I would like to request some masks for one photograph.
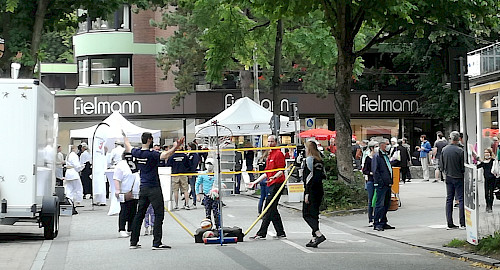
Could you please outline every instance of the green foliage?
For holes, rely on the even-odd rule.
[[[324,200],[321,209],[330,211],[341,210],[347,210],[367,207],[367,194],[364,188],[364,180],[363,175],[359,171],[355,173],[355,179],[350,184],[343,181],[338,181],[338,174],[336,161],[336,157],[332,155],[328,155],[323,159],[327,176],[323,182],[324,192]]]
[[[62,31],[52,31],[45,33],[42,37],[41,47],[40,49],[39,58],[42,62],[47,63],[73,63],[74,61],[73,49],[72,40],[73,35],[76,33],[76,29],[72,27],[68,27]]]
[[[475,248],[475,249],[479,254],[483,254],[484,255],[500,251],[500,232],[495,232],[494,234],[480,240],[478,244]]]
[[[444,246],[449,247],[457,248],[466,246],[468,244],[466,240],[462,240],[455,238],[454,239],[449,242],[449,243],[444,245]]]

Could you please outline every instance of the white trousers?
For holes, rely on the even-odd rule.
[[[428,157],[421,157],[420,159],[422,167],[423,173],[423,179],[425,180],[429,180],[429,162]]]
[[[82,183],[80,179],[76,179],[70,180],[66,179],[65,181],[64,179],[64,185],[66,192],[66,196],[71,199],[74,203],[81,203],[83,200],[83,188]]]

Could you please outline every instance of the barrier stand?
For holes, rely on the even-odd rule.
[[[165,209],[176,222],[187,232],[190,236],[194,238],[194,234],[177,218],[166,206]]]
[[[281,193],[289,178],[293,172],[295,168],[295,166],[292,166],[288,175],[285,179],[280,188],[276,194],[270,202],[265,208],[262,212],[249,228],[245,231],[244,235],[246,236],[253,228],[256,224],[263,216],[265,214],[276,199],[279,194]]]

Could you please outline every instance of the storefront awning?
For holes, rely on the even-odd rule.
[[[477,93],[489,91],[494,90],[500,90],[500,81],[496,81],[498,82],[493,82],[485,84],[483,84],[471,87],[470,92],[471,93]]]

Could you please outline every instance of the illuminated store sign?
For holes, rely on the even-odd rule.
[[[376,98],[371,98],[367,95],[364,94],[359,96],[359,112],[416,112],[419,106],[418,101],[414,99],[413,100],[407,99],[402,100],[400,99],[385,99],[381,98],[381,95],[377,95]]]
[[[92,101],[85,101],[80,97],[75,97],[73,101],[73,115],[108,115],[116,111],[120,112],[122,114],[140,114],[142,111],[142,106],[141,102],[136,100],[132,101],[99,101],[97,97],[93,97]]]

